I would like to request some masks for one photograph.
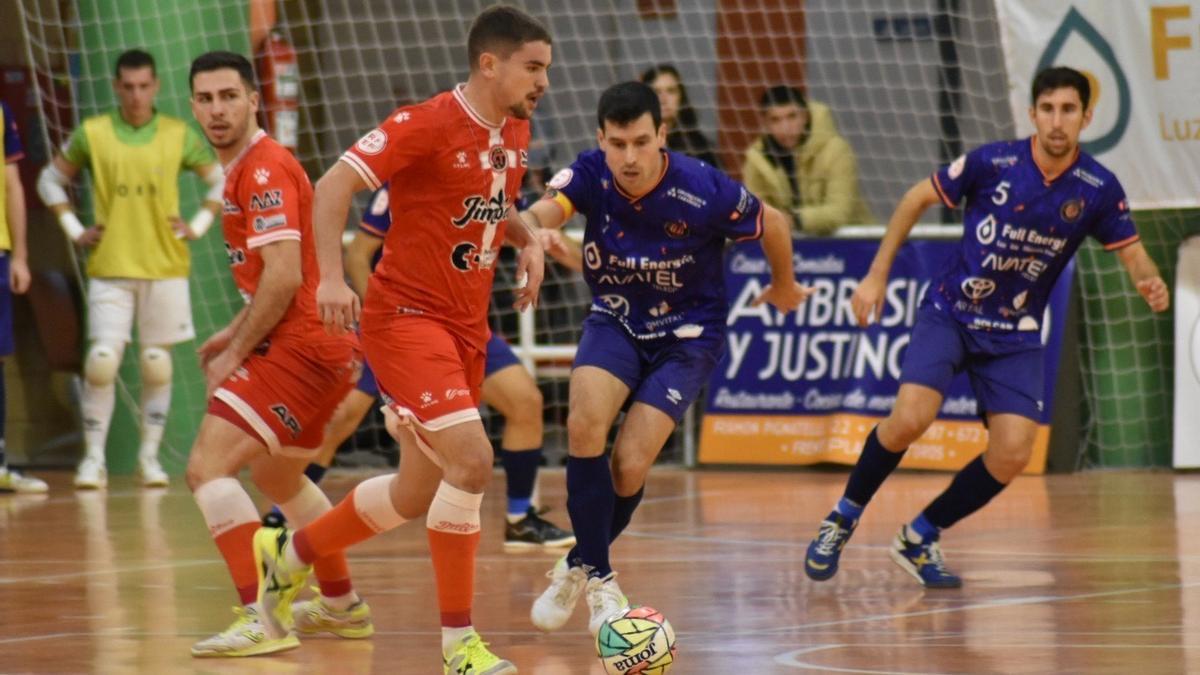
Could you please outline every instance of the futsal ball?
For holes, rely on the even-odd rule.
[[[676,652],[674,631],[667,619],[658,611],[650,607],[640,606],[629,608],[607,620],[601,627],[597,635],[597,652],[606,673],[610,675],[665,675],[674,663]]]

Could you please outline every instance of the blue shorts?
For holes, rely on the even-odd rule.
[[[15,349],[13,330],[13,295],[10,284],[10,258],[7,252],[0,251],[0,357],[5,357],[14,353]]]
[[[631,391],[631,400],[641,402],[663,411],[678,424],[709,378],[725,350],[725,335],[722,327],[710,326],[697,338],[682,339],[671,336],[655,340],[636,340],[617,321],[602,314],[593,312],[586,317],[573,367],[592,366],[606,371],[621,380]]]
[[[924,385],[944,394],[955,376],[965,370],[977,399],[981,417],[988,413],[1012,413],[1037,421],[1041,419],[1044,399],[1043,350],[1041,346],[1002,340],[983,332],[969,330],[947,313],[935,307],[925,306],[920,308],[903,364],[900,382]]]
[[[504,338],[493,333],[486,346],[486,361],[484,378],[490,377],[493,373],[513,365],[519,365],[521,361]],[[375,376],[368,362],[364,360],[362,374],[356,386],[358,390],[372,397],[378,397],[380,392]]]
[[[521,361],[506,340],[497,334],[493,333],[486,346],[485,379],[497,372],[514,365],[520,365]]]

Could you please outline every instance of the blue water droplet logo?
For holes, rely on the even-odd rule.
[[[1118,111],[1115,122],[1110,130],[1096,139],[1080,143],[1083,150],[1093,155],[1101,154],[1115,147],[1123,136],[1129,124],[1131,114],[1132,98],[1128,80],[1116,57],[1111,45],[1089,21],[1072,6],[1048,43],[1035,69],[1035,73],[1055,65],[1058,57],[1069,37],[1074,34],[1092,47],[1103,62],[1110,70],[1116,83]],[[1096,78],[1089,78],[1095,84]]]

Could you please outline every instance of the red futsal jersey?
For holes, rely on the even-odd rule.
[[[371,278],[363,312],[422,315],[441,323],[482,353],[490,334],[487,317],[495,264],[503,240],[505,216],[517,197],[526,168],[530,130],[528,121],[509,117],[494,125],[469,107],[461,86],[419,104],[399,108],[342,155],[341,160],[351,166],[373,190],[388,182],[392,226],[386,236],[382,256]]]
[[[227,168],[222,225],[234,281],[247,302],[252,301],[265,267],[259,248],[278,241],[297,240],[300,244],[303,283],[296,291],[286,313],[242,364],[215,392],[208,413],[224,418],[263,442],[271,452],[306,455],[321,446],[324,429],[337,405],[355,383],[361,370],[361,356],[354,335],[329,336],[318,317],[315,295],[318,278],[312,228],[312,187],[303,169],[289,151],[261,131]]]
[[[260,130],[241,153],[226,168],[222,226],[232,274],[237,288],[247,302],[253,297],[263,270],[263,260],[257,249],[269,243],[286,240],[300,241],[303,281],[286,313],[267,336],[292,335],[327,337],[317,311],[315,294],[319,276],[313,239],[312,220],[313,188],[301,165],[288,150]]]

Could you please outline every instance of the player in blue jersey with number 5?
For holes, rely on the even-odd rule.
[[[912,522],[901,527],[889,552],[894,561],[926,587],[955,588],[962,580],[947,569],[938,542],[941,531],[983,507],[1024,469],[1030,458],[1043,398],[1041,326],[1047,299],[1062,270],[1087,235],[1116,254],[1152,311],[1163,312],[1169,307],[1168,289],[1138,236],[1118,178],[1079,148],[1079,136],[1091,119],[1089,81],[1070,67],[1053,67],[1037,73],[1032,86],[1030,118],[1036,130],[1033,138],[987,144],[961,157],[911,188],[896,208],[873,264],[851,299],[860,326],[880,317],[891,262],[916,221],[927,208],[940,201],[951,208],[965,201],[963,240],[946,271],[931,285],[920,308],[902,370],[900,391],[891,414],[872,431],[848,480],[845,493],[808,548],[804,570],[811,579],[824,580],[836,574],[839,556],[872,496],[898,464],[907,448],[933,423],[953,375],[967,371],[989,433],[986,451],[963,468],[952,481]]]
[[[771,269],[771,282],[754,304],[768,302],[783,313],[796,309],[811,291],[794,281],[789,222],[781,213],[762,203],[737,182],[703,162],[664,149],[665,137],[657,95],[645,83],[627,82],[611,86],[599,99],[597,138],[600,148],[585,152],[550,181],[548,194],[523,213],[544,228],[558,228],[577,211],[587,218],[582,254],[584,275],[594,299],[585,323],[569,383],[567,504],[578,544],[550,571],[551,585],[533,604],[531,621],[546,632],[560,628],[569,618],[580,596],[586,593],[593,636],[606,619],[628,606],[609,563],[609,545],[629,523],[642,495],[647,471],[724,352],[727,303],[721,269],[725,241],[760,239]],[[604,454],[609,429],[628,400],[629,408],[612,450],[612,467]]]

